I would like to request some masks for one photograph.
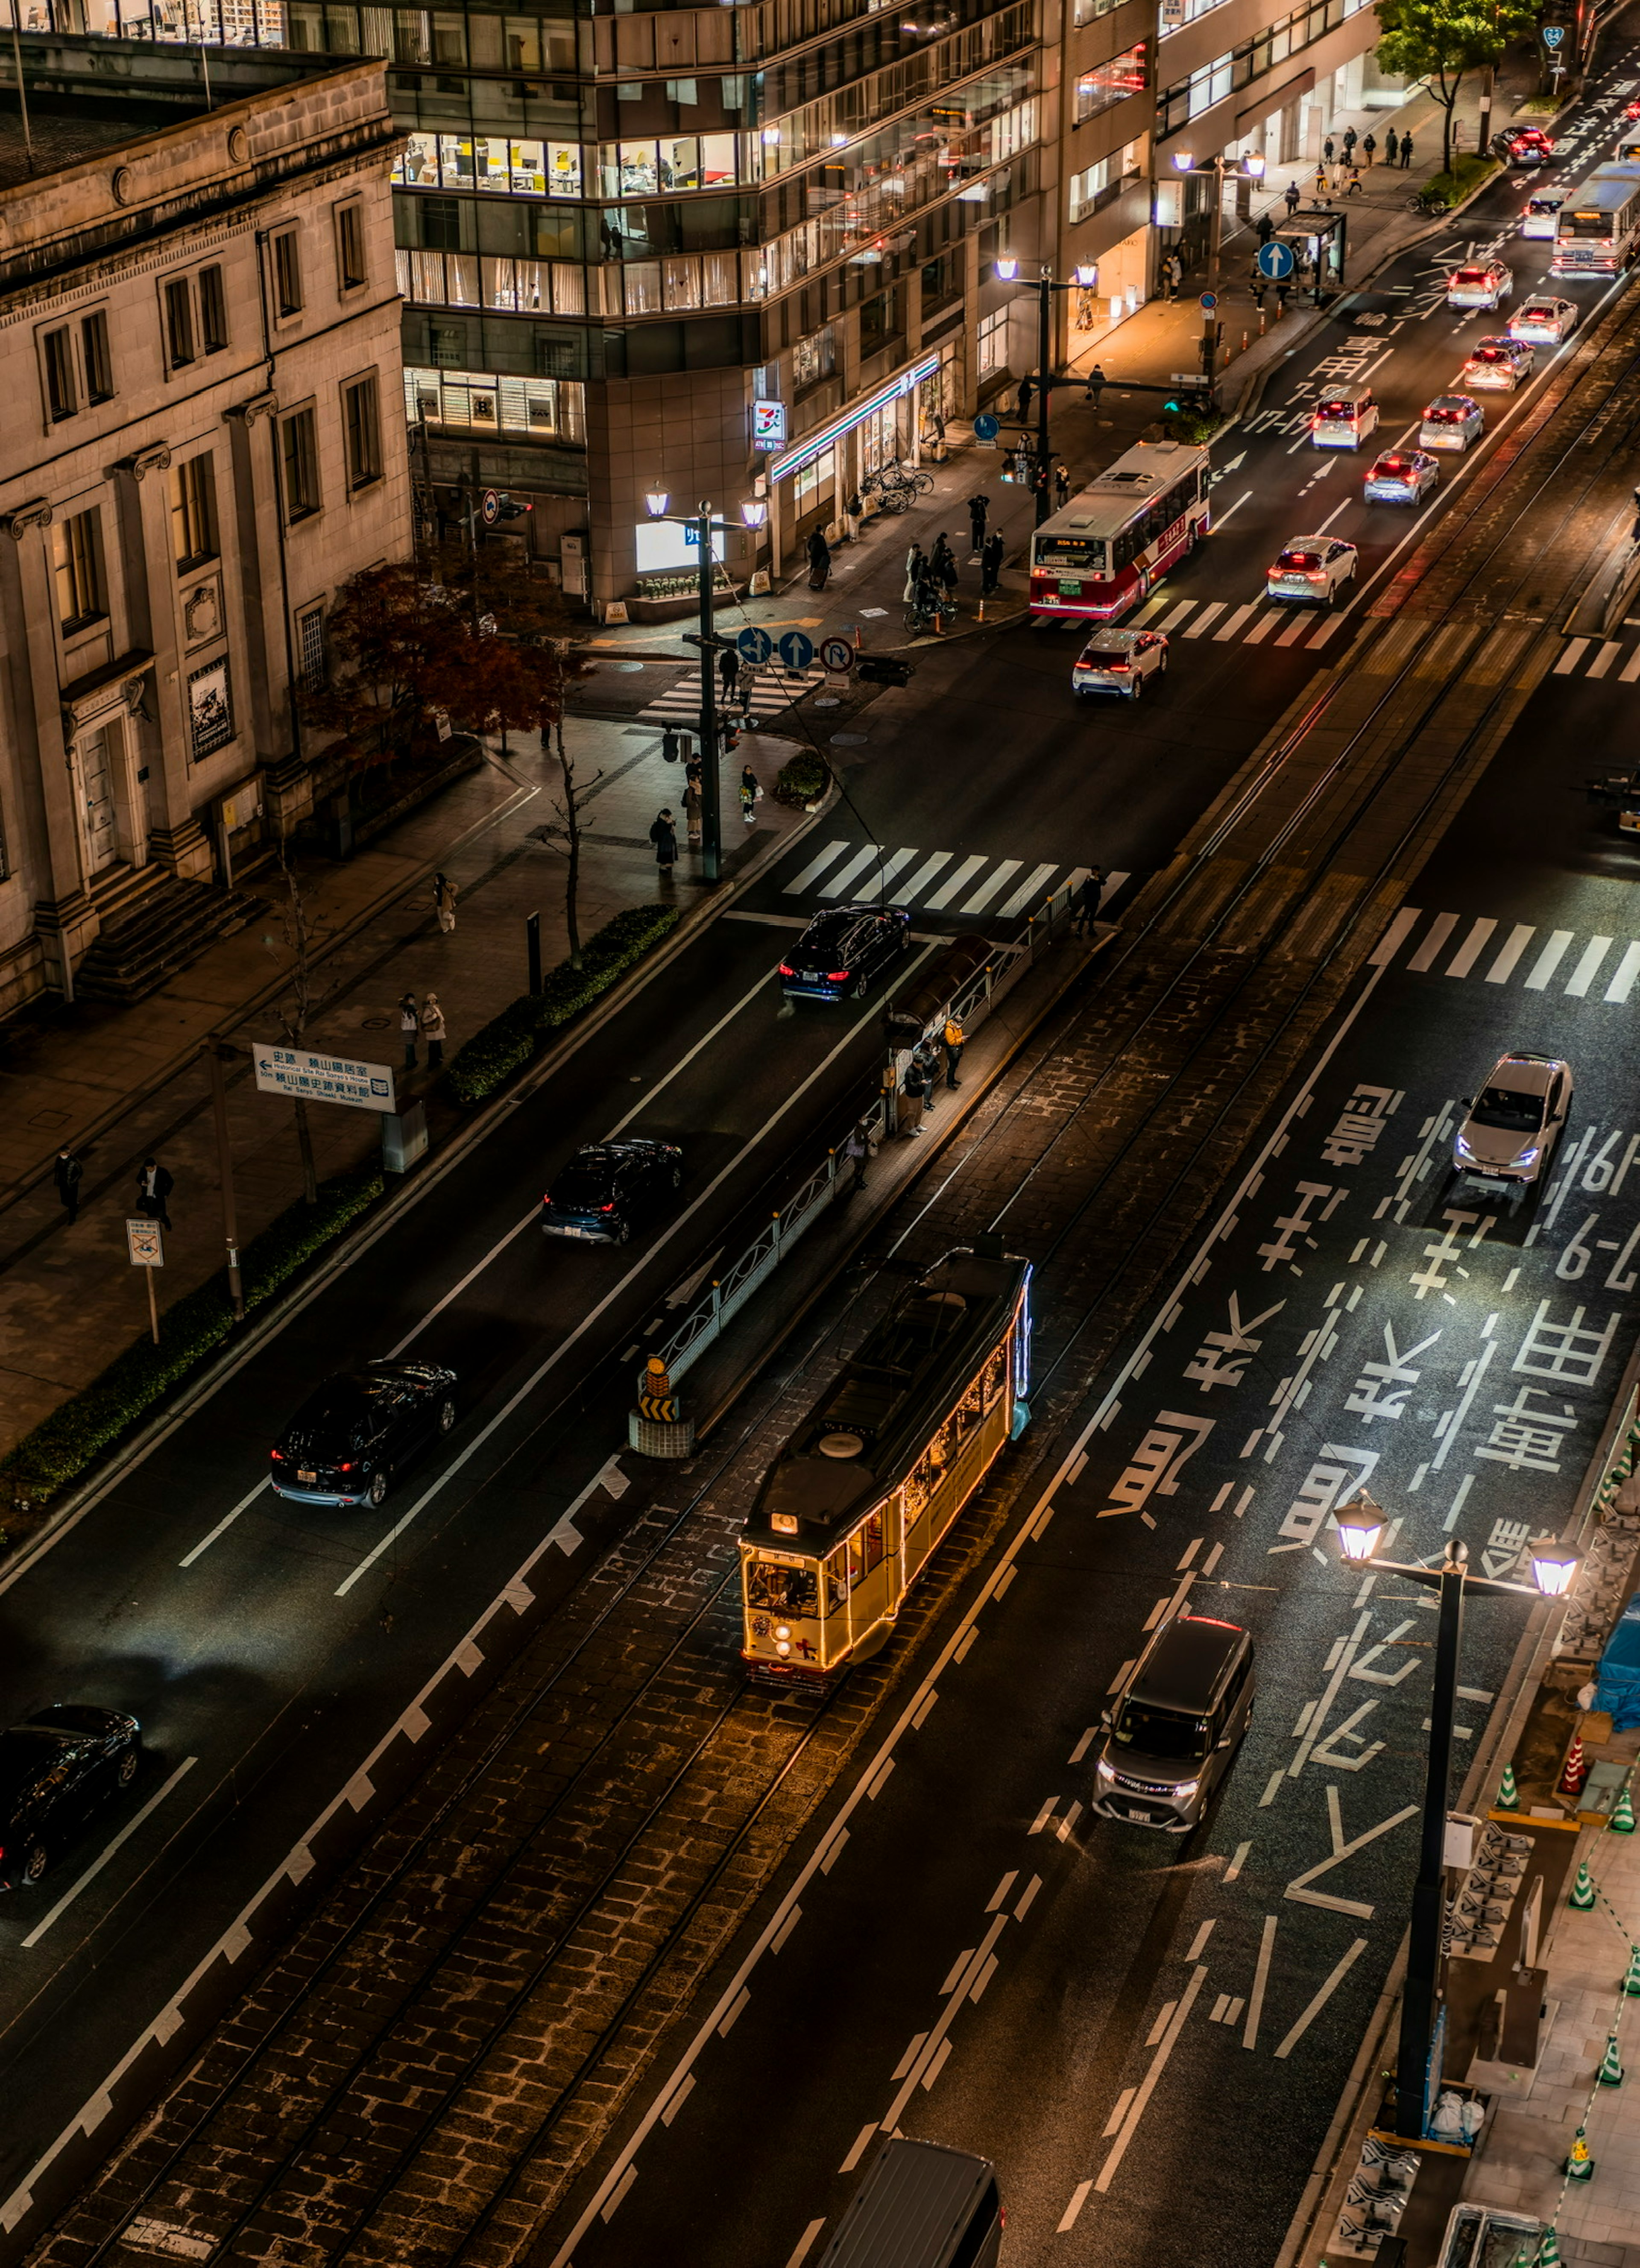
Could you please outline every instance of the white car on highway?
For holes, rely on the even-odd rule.
[[[1558,216],[1565,199],[1562,194],[1536,193],[1526,202],[1519,232],[1524,239],[1553,240],[1556,234]]]
[[[1305,535],[1291,539],[1267,571],[1266,595],[1272,601],[1331,606],[1339,593],[1353,586],[1358,570],[1357,549],[1350,542],[1321,535]]]
[[[1437,396],[1424,409],[1418,438],[1423,449],[1464,452],[1484,431],[1484,417],[1480,405],[1468,395],[1456,393]]]
[[[1079,698],[1099,693],[1118,693],[1136,701],[1141,696],[1145,679],[1166,672],[1168,639],[1158,632],[1107,628],[1095,632],[1073,666],[1072,690]]]
[[[1504,261],[1494,258],[1464,264],[1454,270],[1449,277],[1445,295],[1447,306],[1456,309],[1496,310],[1512,292],[1513,273]]]
[[[1499,1058],[1475,1098],[1463,1098],[1465,1116],[1453,1138],[1452,1169],[1458,1186],[1483,1193],[1504,1195],[1515,1205],[1543,1178],[1569,1116],[1573,1091],[1572,1073],[1567,1062],[1519,1050]]]
[[[1533,294],[1511,318],[1508,327],[1509,337],[1521,342],[1559,344],[1575,328],[1580,312],[1575,304],[1561,298]]]
[[[1364,501],[1417,504],[1427,490],[1433,489],[1439,480],[1439,466],[1434,456],[1419,450],[1405,448],[1386,453],[1377,460],[1367,474],[1364,483]]]
[[[1526,342],[1505,335],[1483,337],[1472,350],[1460,373],[1460,383],[1464,389],[1512,391],[1532,372],[1535,350]]]

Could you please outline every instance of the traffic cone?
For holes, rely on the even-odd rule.
[[[1595,2164],[1589,2154],[1585,2129],[1581,2124],[1577,2130],[1570,2153],[1564,2162],[1563,2172],[1569,2181],[1586,2182],[1593,2178]]]
[[[1607,1823],[1608,1830],[1628,1835],[1636,1832],[1636,1820],[1628,1784],[1626,1780],[1621,1790]]]
[[[1518,1808],[1519,1796],[1511,1762],[1505,1765],[1496,1800],[1496,1808],[1512,1811]]]
[[[1575,1732],[1568,1753],[1557,1792],[1576,1797],[1587,1776],[1588,1768],[1585,1762],[1580,1732]]]
[[[1555,2229],[1552,2225],[1545,2230],[1535,2257],[1535,2268],[1562,2268],[1562,2257]]]
[[[1629,1966],[1622,1985],[1622,1990],[1627,1997],[1640,1997],[1640,1945],[1631,1943]]]
[[[1592,1911],[1597,1904],[1595,1889],[1586,1861],[1580,1864],[1568,1903],[1572,1909],[1582,1911]]]
[[[1608,2036],[1605,2053],[1597,2073],[1597,2081],[1603,2086],[1614,2087],[1623,2083],[1625,2073],[1619,2056],[1617,2036],[1614,2031]]]

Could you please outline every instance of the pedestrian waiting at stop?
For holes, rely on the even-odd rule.
[[[927,560],[919,543],[913,541],[908,552],[902,600],[908,605],[914,604],[918,585],[927,571]]]
[[[421,1017],[421,1029],[428,1047],[428,1068],[433,1071],[442,1068],[445,1043],[447,1035],[445,1020],[436,993],[429,990],[423,1001]]]
[[[948,1016],[944,1027],[943,1041],[947,1088],[955,1090],[960,1083],[957,1075],[966,1044],[966,1035],[961,1023],[953,1016]]]
[[[851,1170],[852,1177],[843,1193],[846,1197],[857,1192],[864,1186],[867,1162],[871,1152],[869,1123],[863,1117],[852,1128],[841,1147],[840,1157],[844,1167]]]
[[[418,1004],[414,993],[407,992],[399,1002],[398,1022],[403,1046],[403,1069],[408,1071],[416,1069],[417,1057],[417,1042],[420,1029]]]
[[[986,541],[982,556],[982,599],[993,597],[999,587],[1005,548],[1001,534],[993,533]]]
[[[1394,168],[1398,161],[1399,143],[1395,131],[1392,127],[1386,134],[1385,141],[1385,151],[1386,167]]]
[[[1370,169],[1373,163],[1378,145],[1374,136],[1370,132],[1363,137],[1359,145],[1364,158],[1367,167]]]
[[[807,551],[810,587],[817,591],[824,591],[831,569],[831,553],[823,533],[818,526],[808,538]]]
[[[673,882],[673,871],[678,855],[678,843],[675,826],[670,808],[662,807],[649,830],[649,838],[655,847],[659,880],[663,888],[670,888]]]
[[[734,695],[740,667],[740,656],[735,644],[726,644],[718,651],[717,666],[724,701],[730,701]]]
[[[1401,171],[1408,169],[1413,160],[1414,150],[1413,136],[1409,130],[1403,133],[1401,143],[1401,152],[1400,164]]]
[[[1335,148],[1334,138],[1329,135],[1324,140],[1322,154],[1324,164],[1330,167],[1335,158]]]
[[[1070,494],[1070,477],[1067,466],[1061,460],[1055,465],[1054,475],[1056,506],[1062,510],[1068,504]]]
[[[930,1083],[930,1075],[919,1056],[914,1053],[902,1079],[899,1114],[900,1132],[906,1138],[922,1137],[926,1131],[923,1120]]]
[[[1104,870],[1095,865],[1079,885],[1074,900],[1073,934],[1080,938],[1091,934],[1097,921],[1105,882]]]
[[[1270,214],[1268,210],[1260,216],[1257,225],[1257,238],[1261,247],[1269,242],[1274,235],[1276,225]]]
[[[1290,217],[1296,212],[1301,201],[1301,193],[1296,181],[1291,181],[1283,194],[1284,200]]]

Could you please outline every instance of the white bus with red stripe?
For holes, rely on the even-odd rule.
[[[1033,616],[1112,622],[1139,604],[1169,568],[1189,552],[1210,527],[1209,453],[1205,446],[1183,443],[1140,443],[1091,482],[1084,491],[1036,529],[1032,539],[1029,607]]]

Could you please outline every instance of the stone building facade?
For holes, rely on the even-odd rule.
[[[28,41],[35,171],[26,168],[15,112],[0,136],[0,384],[9,445],[0,463],[0,1012],[43,990],[74,998],[77,974],[95,940],[167,884],[224,885],[235,858],[311,807],[313,775],[290,688],[324,666],[324,609],[337,586],[359,568],[408,552],[410,525],[388,174],[400,146],[379,62],[313,63],[254,52],[219,61],[209,111],[175,52],[105,41],[92,70],[71,40]],[[111,62],[125,90],[110,104]]]

